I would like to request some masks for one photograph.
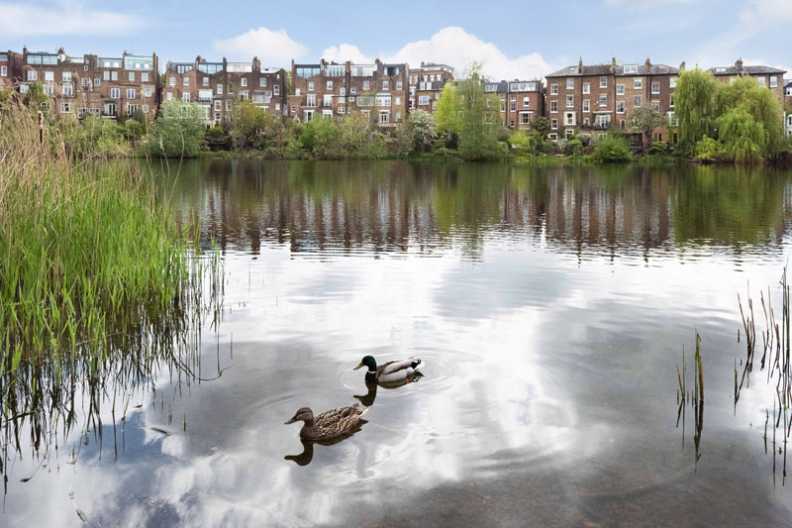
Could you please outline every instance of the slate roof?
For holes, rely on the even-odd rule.
[[[728,76],[741,75],[762,75],[783,74],[787,71],[772,67],[760,65],[755,66],[736,64],[728,67],[715,67],[708,70],[716,76],[730,75]]]
[[[556,72],[547,75],[547,78],[562,77],[573,77],[598,76],[615,74],[617,76],[640,76],[663,75],[675,75],[679,73],[678,68],[662,64],[644,64],[631,65],[617,64],[614,68],[614,64],[587,65],[579,66],[570,66]],[[630,67],[634,67],[634,71],[627,71]]]

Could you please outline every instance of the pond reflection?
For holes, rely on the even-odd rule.
[[[38,461],[8,453],[11,480],[34,476],[28,483],[11,486],[1,524],[12,526],[79,526],[84,522],[116,526],[659,526],[786,526],[792,512],[792,490],[769,479],[775,461],[765,454],[764,423],[773,420],[773,387],[746,383],[735,410],[733,371],[745,348],[734,339],[740,322],[736,293],[751,284],[775,284],[789,252],[791,178],[782,172],[699,167],[539,169],[494,165],[200,161],[183,165],[178,173],[156,165],[147,168],[185,224],[198,220],[206,248],[216,239],[224,258],[222,325],[201,335],[196,377],[215,381],[181,386],[164,371],[145,373],[151,384],[131,401],[116,457],[98,457],[112,435],[104,426],[101,440],[66,434],[47,466],[37,470]],[[700,461],[692,441],[680,448],[675,395],[680,351],[698,331],[703,340],[706,427],[698,437]],[[357,404],[367,408],[363,430],[329,447],[299,439],[296,425],[282,425],[301,406],[322,410]],[[366,355],[381,359],[421,357],[424,375],[380,385],[352,368]],[[767,447],[777,454],[782,441],[768,428]],[[693,438],[692,411],[685,437]],[[30,440],[22,439],[22,453],[29,452]],[[69,453],[83,449],[73,465]]]

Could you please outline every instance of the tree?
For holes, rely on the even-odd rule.
[[[678,124],[680,147],[691,154],[697,143],[706,135],[712,136],[716,117],[716,102],[720,85],[710,73],[695,69],[685,71],[680,75],[675,94],[675,112]]]
[[[496,96],[486,93],[477,66],[474,66],[468,78],[459,84],[459,97],[462,109],[461,113],[459,139],[459,151],[465,159],[474,160],[495,159],[499,154],[498,131],[500,130],[499,101]]]
[[[593,156],[596,161],[600,163],[622,163],[632,160],[632,154],[627,141],[623,136],[615,134],[608,134],[600,139],[594,146]]]
[[[271,123],[267,118],[269,113],[258,107],[249,101],[242,101],[235,105],[232,114],[230,133],[234,147],[238,149],[263,148],[265,141],[266,129],[270,127]]]
[[[549,119],[545,117],[536,117],[532,120],[531,127],[532,130],[537,132],[542,135],[543,139],[547,137],[551,130],[551,124]]]
[[[161,157],[171,157],[176,158],[197,156],[204,144],[205,128],[205,113],[202,107],[195,103],[187,103],[179,101],[168,101],[161,106],[160,115],[154,125],[148,140],[148,150],[153,155]]]
[[[737,80],[719,91],[717,101],[719,119],[723,119],[731,113],[730,123],[742,126],[741,133],[746,132],[756,124],[761,124],[763,136],[762,141],[754,142],[757,146],[761,145],[761,156],[772,159],[780,153],[784,145],[783,116],[783,110],[780,103],[771,90],[758,84],[753,78],[745,77]],[[752,118],[753,124],[746,121],[746,113]],[[742,109],[745,113],[732,113],[736,109]],[[719,129],[719,138],[723,135],[723,131]]]
[[[763,124],[757,121],[744,106],[740,105],[724,114],[718,121],[720,142],[723,147],[723,153],[729,159],[739,163],[753,163],[761,161],[765,151],[767,138]]]
[[[661,127],[667,123],[664,116],[654,109],[650,107],[636,107],[630,114],[628,120],[628,125],[631,129],[638,130],[642,136],[642,147],[647,148],[652,144],[652,134],[654,130]]]
[[[431,113],[419,110],[410,114],[406,123],[407,127],[408,136],[410,140],[412,150],[416,152],[426,152],[430,151],[436,138],[436,129],[435,120]]]
[[[456,142],[462,128],[461,117],[462,106],[456,85],[453,83],[447,83],[444,88],[438,101],[435,112],[435,120],[437,135],[446,138],[446,143]]]

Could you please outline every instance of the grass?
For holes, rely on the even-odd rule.
[[[124,417],[129,403],[122,403],[130,387],[149,382],[158,368],[167,363],[180,378],[193,379],[203,314],[210,305],[215,307],[222,292],[222,273],[217,256],[202,257],[198,249],[196,230],[179,227],[172,212],[143,182],[142,176],[127,165],[77,161],[68,154],[63,140],[51,126],[40,141],[36,116],[24,107],[11,106],[0,112],[0,406],[1,474],[7,464],[9,445],[21,450],[20,432],[25,431],[34,447],[45,445],[53,431],[69,432],[79,414],[86,416],[92,430],[101,434],[100,405],[111,398],[114,419],[117,409]]]

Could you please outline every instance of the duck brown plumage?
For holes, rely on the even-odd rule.
[[[302,439],[320,443],[334,443],[355,433],[367,422],[362,417],[365,411],[357,405],[350,407],[343,407],[332,409],[315,416],[310,408],[304,407],[298,410],[292,419],[285,423],[290,424],[300,421],[304,423],[300,433]]]

